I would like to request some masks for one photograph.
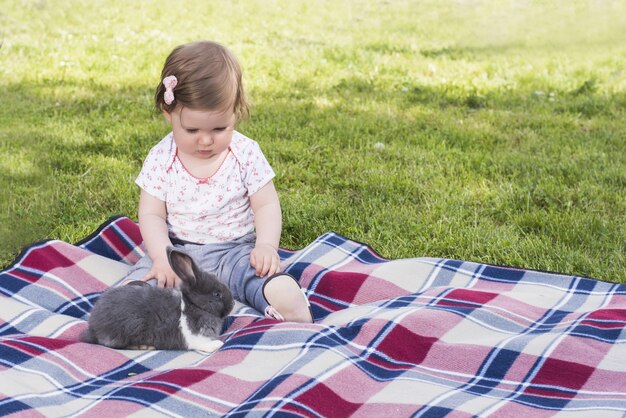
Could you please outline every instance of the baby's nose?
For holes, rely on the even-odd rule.
[[[209,145],[213,144],[212,134],[202,134],[200,138],[200,142],[204,145]]]

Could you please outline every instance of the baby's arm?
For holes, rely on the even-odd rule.
[[[180,280],[173,271],[170,266],[167,257],[166,248],[172,245],[169,236],[166,221],[166,207],[164,202],[152,196],[142,189],[140,196],[138,214],[140,231],[142,235],[147,252],[153,262],[152,268],[142,280],[156,279],[159,287],[173,287],[177,285]]]
[[[272,181],[267,184],[256,192],[250,198],[251,206],[254,213],[254,222],[257,237],[255,247],[251,253],[250,263],[256,269],[257,276],[270,276],[280,271],[280,259],[277,251],[280,240],[282,224],[282,217],[280,204],[276,190]]]

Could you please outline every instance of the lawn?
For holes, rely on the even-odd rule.
[[[433,1],[140,1],[0,0],[0,247],[0,265],[8,265],[26,244],[51,237],[75,243],[112,215],[121,214],[136,219],[138,189],[133,182],[149,149],[169,131],[162,117],[152,111],[152,97],[164,58],[175,45],[199,39],[213,39],[226,45],[239,57],[252,107],[251,117],[238,129],[258,141],[275,170],[285,219],[281,246],[299,249],[329,229],[370,245],[384,257],[442,257],[560,272],[626,283],[626,1]]]

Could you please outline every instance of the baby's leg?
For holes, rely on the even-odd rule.
[[[284,321],[303,322],[311,323],[313,321],[308,301],[296,280],[288,274],[278,274],[268,278],[256,276],[256,270],[250,265],[250,253],[253,248],[253,243],[246,242],[234,246],[224,253],[219,260],[216,274],[231,290],[234,298],[266,314],[268,317]]]
[[[266,308],[267,304],[262,294],[263,279],[259,278],[250,264],[250,254],[253,244],[246,242],[241,243],[236,241],[216,244],[210,244],[200,247],[186,248],[191,256],[195,259],[201,269],[215,273],[220,281],[230,289],[235,299],[262,312]]]
[[[220,281],[227,285],[236,300],[248,305],[274,319],[301,322],[313,322],[307,298],[302,292],[297,282],[289,275],[277,275],[269,279],[257,276],[255,270],[250,263],[250,254],[254,246],[255,238],[254,234],[249,234],[235,241],[198,246],[186,244],[185,249],[196,261],[201,269],[215,273]],[[267,279],[269,283],[264,292],[264,285]],[[271,304],[275,305],[272,310]]]

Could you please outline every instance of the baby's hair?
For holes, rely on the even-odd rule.
[[[155,93],[155,106],[157,110],[171,112],[178,106],[183,106],[198,110],[222,110],[233,109],[238,122],[248,116],[249,106],[245,96],[242,81],[242,72],[236,57],[225,47],[215,42],[207,41],[200,41],[178,46],[174,49],[166,59],[161,75],[161,79]],[[165,87],[163,83],[163,78],[174,75],[178,81],[174,90],[174,101],[169,105],[164,102]]]

